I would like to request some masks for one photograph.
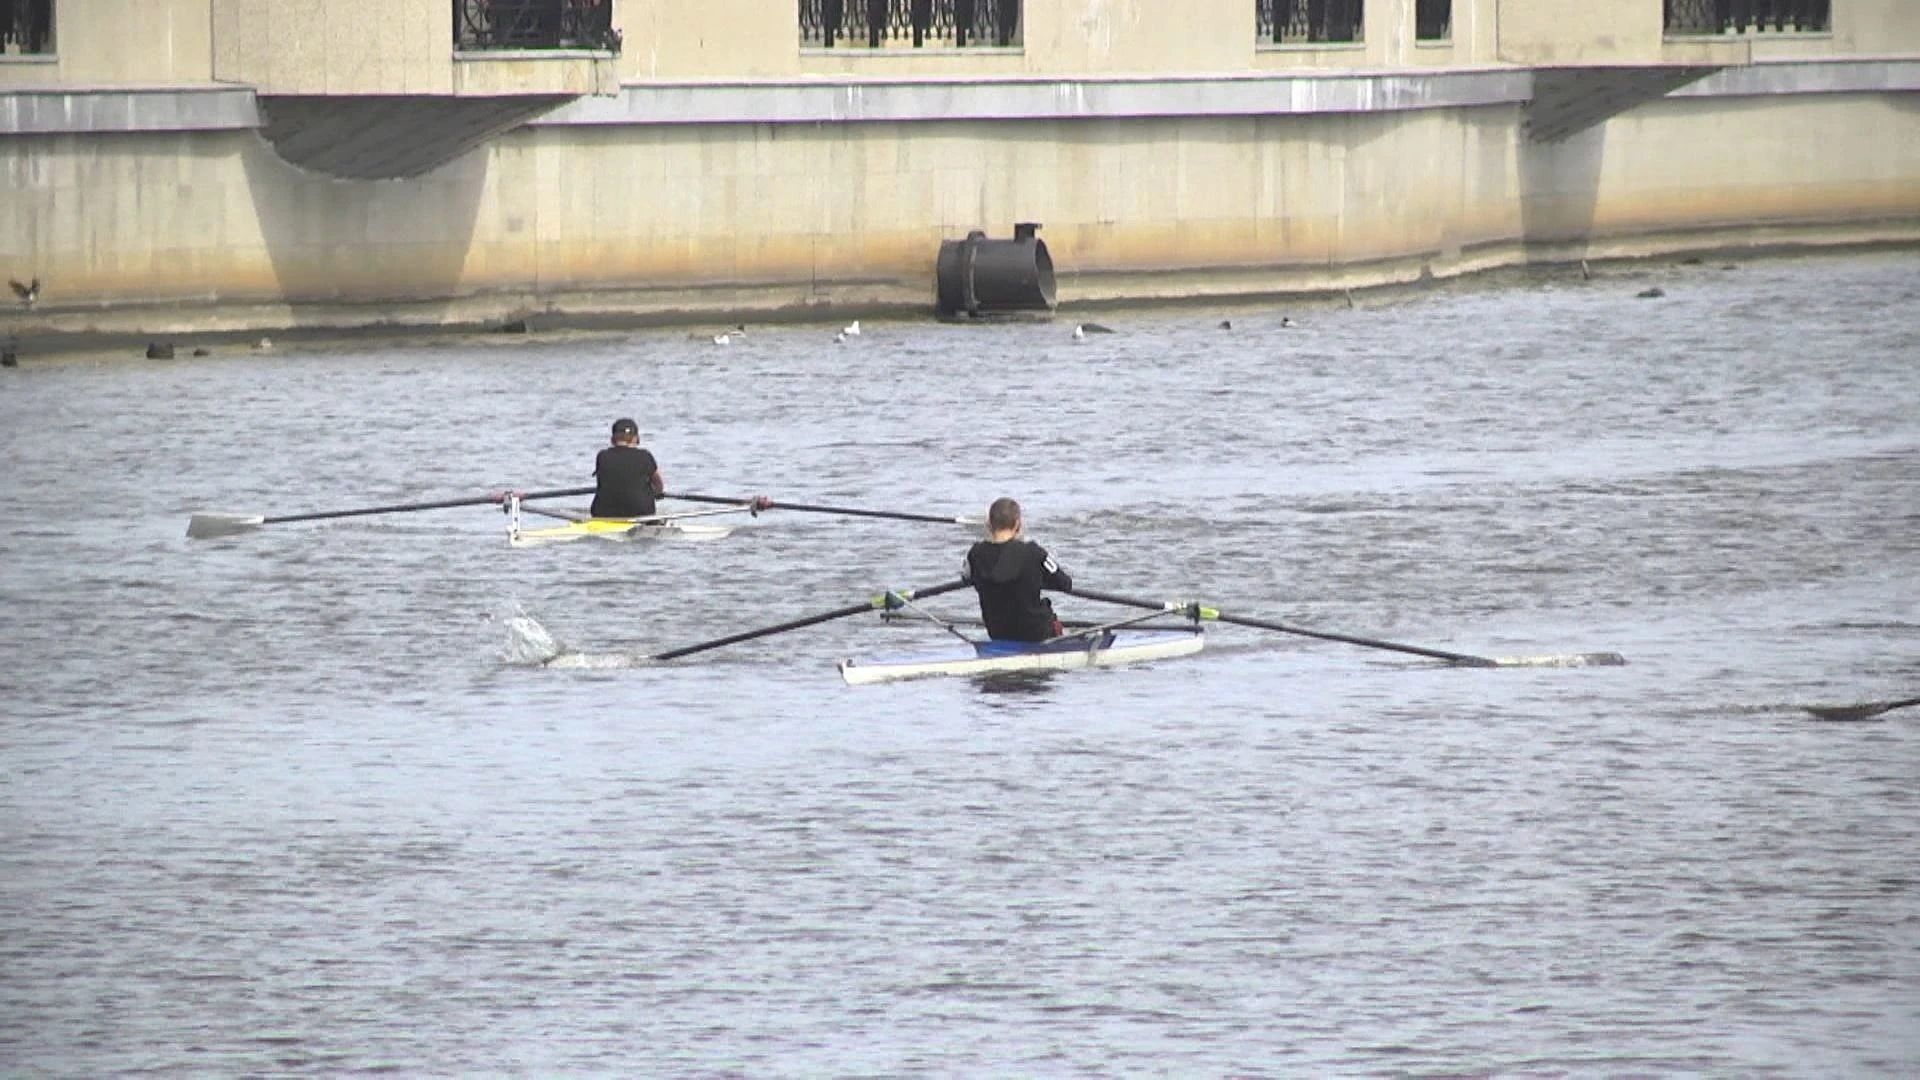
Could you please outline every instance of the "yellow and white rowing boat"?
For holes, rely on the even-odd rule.
[[[528,512],[563,518],[563,524],[530,529],[523,526],[521,500],[510,493],[505,500],[510,546],[516,548],[543,546],[592,539],[620,542],[653,539],[704,541],[721,539],[733,533],[733,527],[694,522],[687,519],[751,511],[752,504],[638,518],[581,518],[528,508]]]

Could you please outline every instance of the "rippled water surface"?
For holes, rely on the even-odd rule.
[[[1913,1075],[1920,1061],[1920,708],[1856,724],[1817,723],[1797,707],[1920,694],[1920,254],[1651,266],[1469,284],[1346,306],[1103,313],[1118,333],[1072,341],[1067,323],[970,328],[883,322],[838,345],[827,327],[765,327],[723,348],[680,331],[300,347],[162,362],[29,362],[0,381],[0,1073],[45,1076],[130,1072],[1110,1075],[1517,1074]],[[954,578],[969,537],[963,528],[769,511],[719,543],[598,543],[512,551],[492,506],[286,525],[220,541],[183,536],[194,510],[280,514],[583,484],[611,419],[635,414],[674,489],[963,516],[1008,493],[1083,586],[1488,657],[1619,651],[1627,666],[1479,670],[1241,626],[1215,626],[1200,657],[1048,678],[844,687],[833,661],[938,644],[939,630],[853,618],[655,666],[645,654]],[[543,633],[585,663],[566,671],[525,663]],[[1069,618],[1126,614],[1066,597]]]

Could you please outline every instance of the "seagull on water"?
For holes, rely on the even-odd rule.
[[[41,285],[40,280],[36,275],[30,282],[24,284],[16,279],[9,278],[9,285],[20,301],[23,307],[30,308],[36,304]]]
[[[710,342],[714,344],[728,344],[731,340],[744,338],[747,334],[747,328],[742,324],[735,325],[717,332],[711,332],[705,329],[688,332],[687,337],[689,341]]]
[[[848,337],[855,337],[861,335],[860,322],[856,319],[847,326],[841,333]]]
[[[1297,327],[1297,323],[1289,317],[1283,316],[1279,324],[1281,328],[1292,328]]]

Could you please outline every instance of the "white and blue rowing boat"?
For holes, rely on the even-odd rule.
[[[1109,629],[1092,634],[1036,643],[1004,641],[964,643],[926,652],[841,661],[838,667],[847,684],[859,685],[935,676],[965,676],[1006,672],[1061,670],[1122,665],[1196,654],[1204,647],[1204,636],[1198,629]]]

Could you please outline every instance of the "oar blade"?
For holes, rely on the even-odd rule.
[[[1840,706],[1801,706],[1805,710],[1819,720],[1845,722],[1873,719],[1889,711],[1920,705],[1920,697]]]
[[[192,514],[186,536],[192,539],[206,539],[241,534],[257,530],[264,525],[265,517],[257,515],[235,515],[204,513]]]
[[[1876,718],[1886,711],[1880,704],[1873,704],[1842,706],[1802,706],[1805,710],[1818,720],[1840,722],[1851,722]]]
[[[509,493],[500,492],[487,495],[347,509],[279,515],[269,517],[213,514],[195,514],[189,524],[188,537],[193,538],[217,537],[255,530],[266,524],[279,524],[485,505],[502,503]],[[520,500],[563,497],[594,493],[594,487],[577,487],[564,489],[517,493]]]

